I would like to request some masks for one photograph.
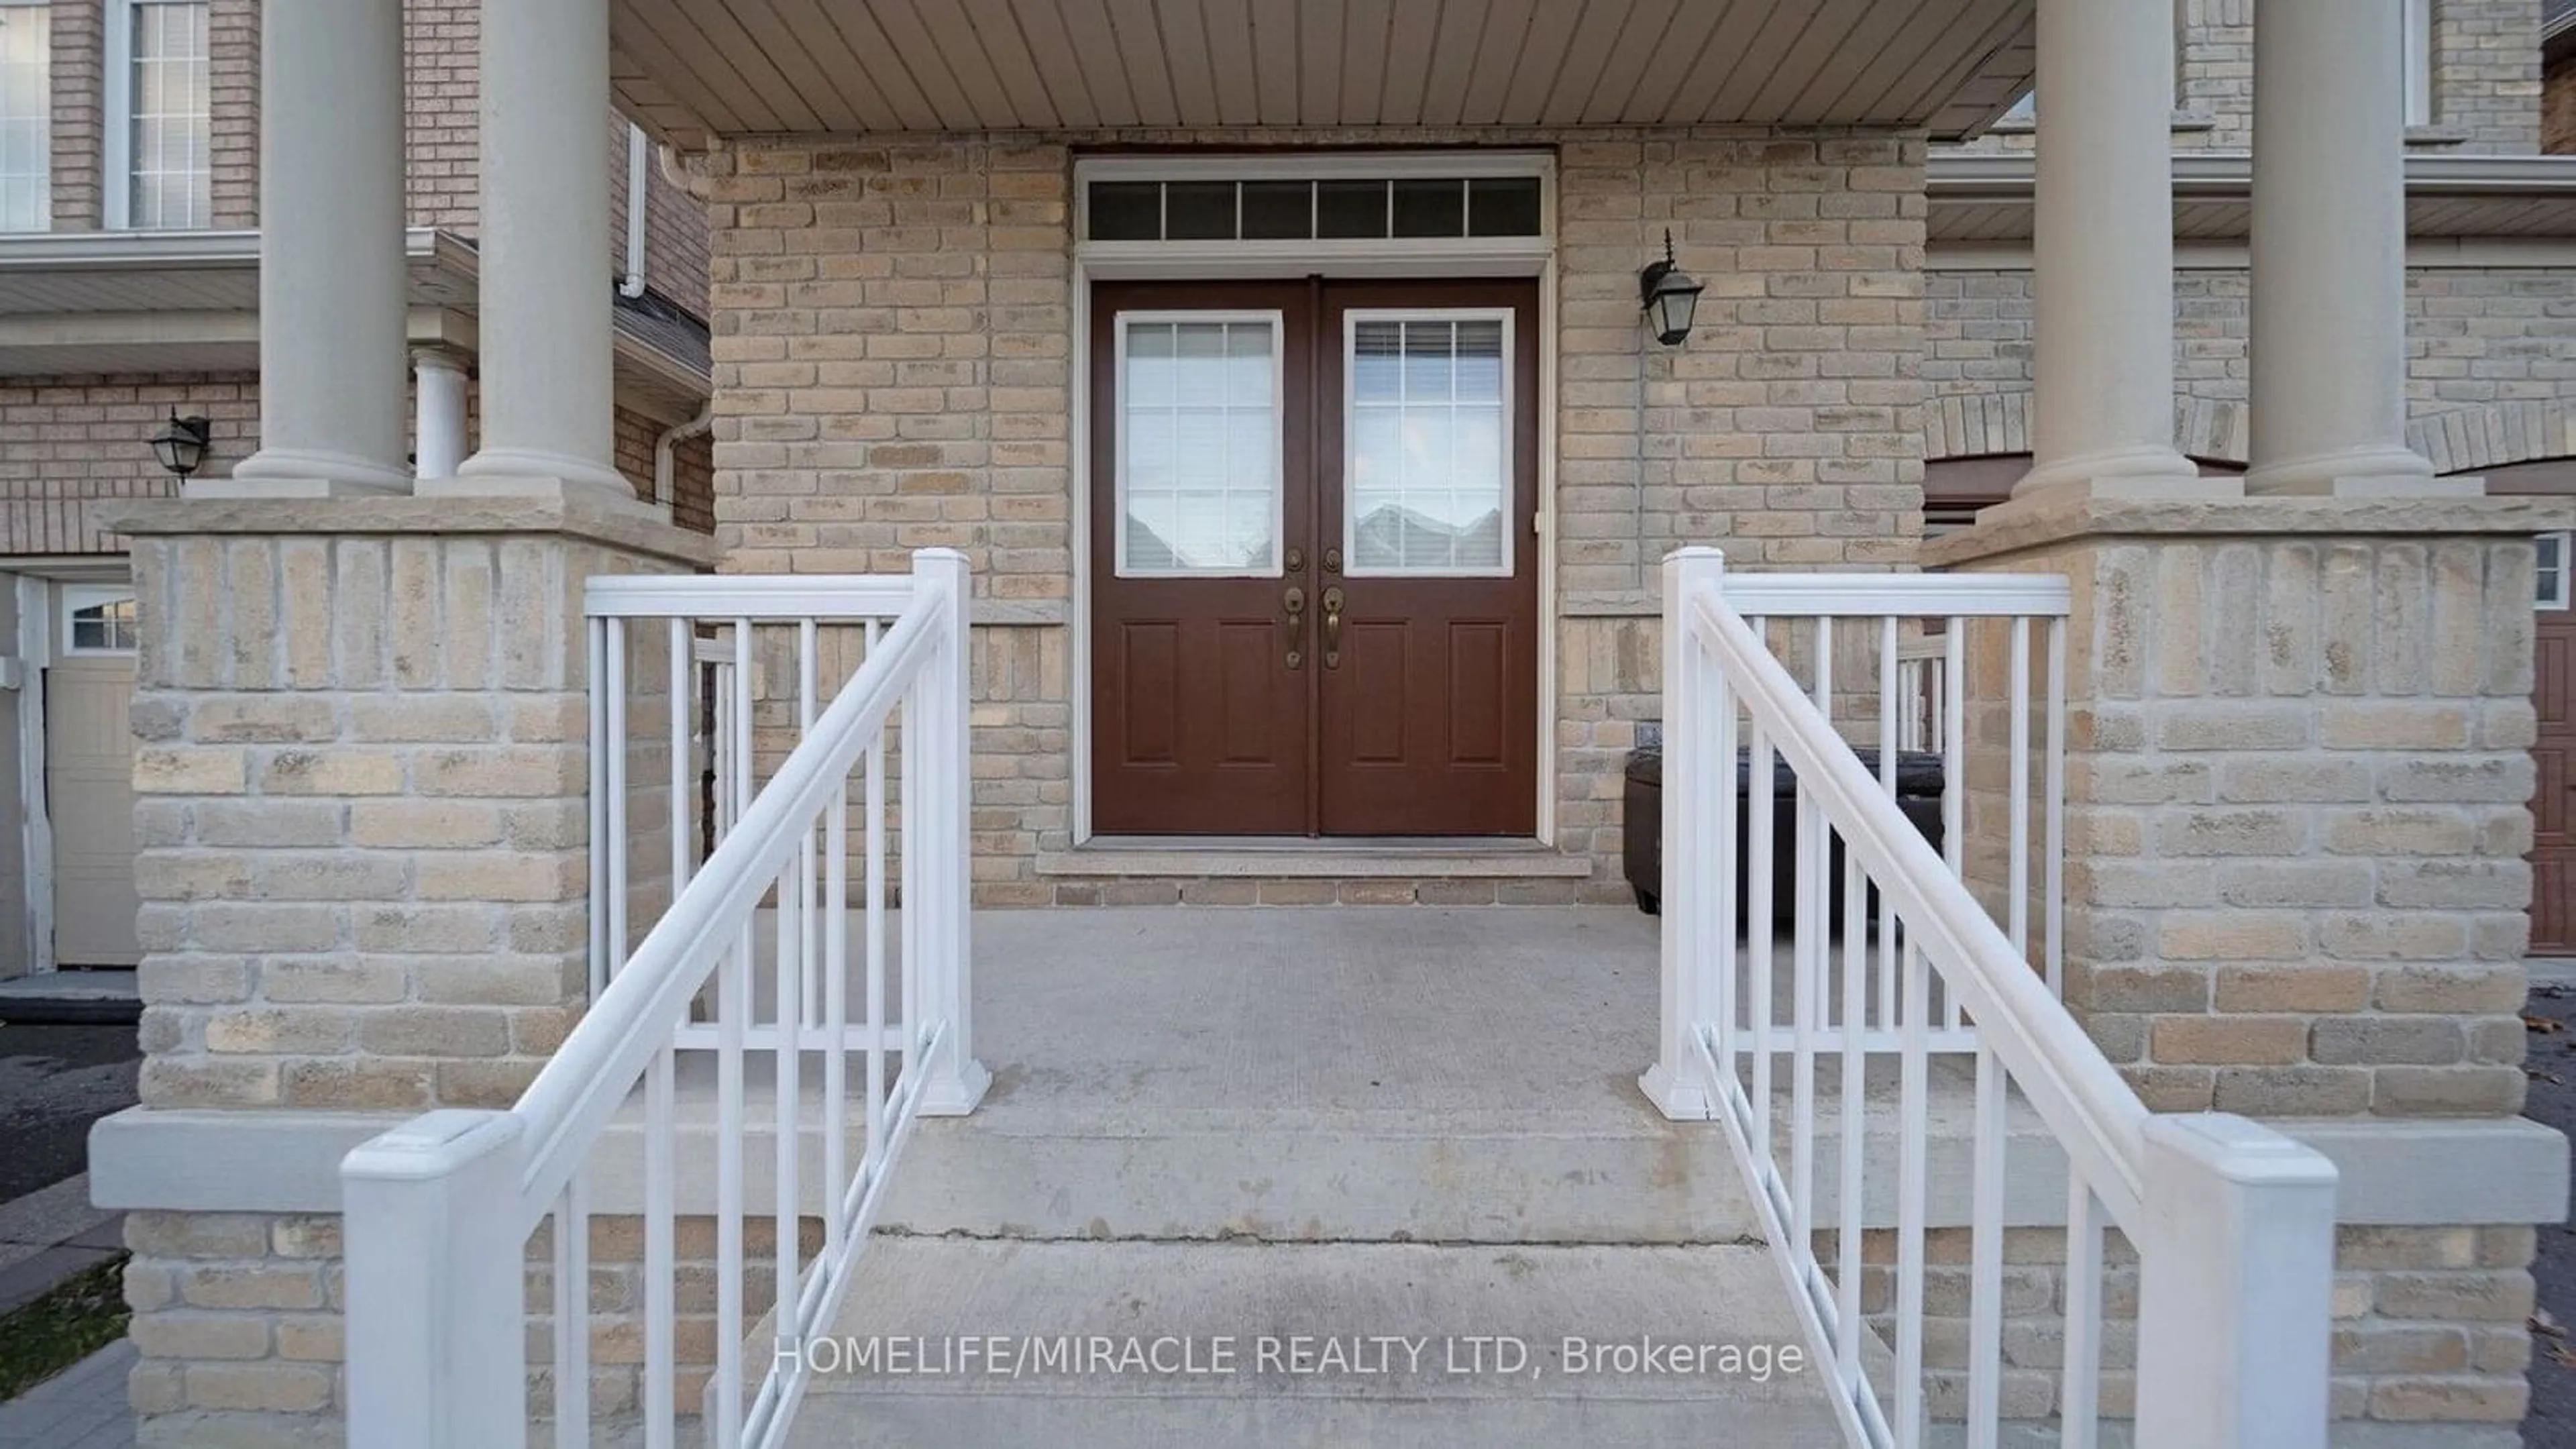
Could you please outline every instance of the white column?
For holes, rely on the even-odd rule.
[[[416,477],[426,480],[452,478],[466,455],[467,427],[467,368],[463,359],[445,349],[424,347],[413,351],[415,404],[414,447]]]
[[[610,175],[600,127],[610,108],[607,0],[483,0],[480,56],[480,279],[479,336],[482,448],[458,468],[459,478],[430,491],[586,493],[606,501],[636,506],[635,492],[613,466]]]
[[[2435,492],[2431,464],[2406,447],[2404,256],[2405,249],[2403,23],[2400,5],[2339,0],[2264,0],[2256,14],[2251,305],[2251,465],[2244,484],[2249,492],[2360,495]],[[2445,491],[2480,491],[2474,480],[2450,480]]]
[[[261,448],[224,478],[190,484],[190,493],[300,495],[408,490],[412,476],[404,463],[406,281],[400,0],[267,0],[262,37],[260,400]]]
[[[2233,491],[2232,483],[2197,478],[2197,469],[2174,448],[2171,135],[2174,40],[2171,7],[2117,0],[2039,0],[2035,244],[2036,363],[2033,470],[2014,487],[2016,496],[2067,486],[2177,496]]]

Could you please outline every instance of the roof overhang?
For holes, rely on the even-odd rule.
[[[0,376],[81,376],[124,373],[247,372],[258,367],[259,232],[237,230],[188,232],[104,231],[0,235]],[[405,233],[408,335],[412,343],[475,352],[479,256],[470,240],[435,228],[415,227]],[[619,308],[616,347],[621,399],[656,418],[687,418],[710,390],[702,340],[692,348],[688,329]]]
[[[2414,154],[2405,163],[2409,233],[2416,237],[2576,237],[2576,157]],[[2003,154],[1934,154],[1929,165],[1930,237],[1934,243],[2027,240],[2032,234],[2034,159],[2028,153]],[[2247,237],[2251,216],[2251,158],[2242,152],[2177,155],[2172,163],[2177,240],[2232,240]]]
[[[1226,128],[1455,128],[1718,124],[1923,127],[1941,140],[1975,134],[2029,89],[2035,65],[2035,0],[1197,0],[1179,5],[1118,0],[612,0],[613,73],[619,107],[667,140],[692,148],[719,134],[1081,132]]]

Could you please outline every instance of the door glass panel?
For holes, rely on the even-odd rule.
[[[1282,499],[1278,320],[1274,317],[1213,319],[1122,314],[1118,454],[1120,513],[1119,576],[1277,576]]]
[[[1507,314],[1445,314],[1398,317],[1353,313],[1347,332],[1349,385],[1346,540],[1351,575],[1509,576],[1512,564],[1502,529],[1511,481]]]

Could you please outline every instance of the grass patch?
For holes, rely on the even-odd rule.
[[[126,1255],[121,1254],[70,1279],[0,1320],[0,1401],[10,1400],[124,1336],[130,1315],[121,1284]]]

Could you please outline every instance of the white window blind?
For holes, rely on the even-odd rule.
[[[111,154],[111,172],[120,179],[111,189],[111,223],[141,229],[203,229],[211,224],[208,3],[204,0],[118,0],[122,59],[116,66],[119,123],[113,137],[121,143]]]
[[[0,3],[0,232],[42,231],[50,228],[50,9],[36,0]]]

